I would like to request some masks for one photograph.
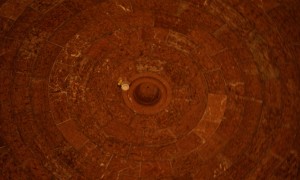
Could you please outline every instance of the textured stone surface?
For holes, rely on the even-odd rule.
[[[300,2],[296,0],[254,0],[250,1],[234,0],[18,0],[0,0],[0,179],[178,179],[300,179],[300,151],[300,88]],[[129,81],[132,76],[151,73],[168,82],[172,95],[167,106],[152,114],[137,113],[124,102],[123,93],[118,84],[120,80]],[[151,103],[155,104],[160,95],[144,88],[140,100],[151,110]]]

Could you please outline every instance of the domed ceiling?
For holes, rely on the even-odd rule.
[[[296,0],[91,0],[0,0],[0,101],[0,175],[2,179],[156,179],[299,179],[300,127],[299,93],[300,77],[300,1]]]

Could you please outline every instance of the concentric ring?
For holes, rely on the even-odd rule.
[[[240,0],[21,0],[1,0],[0,6],[0,178],[5,179],[97,179],[251,179],[299,179],[300,149],[299,96],[299,82],[300,35],[299,31],[300,7],[299,0],[244,1]],[[120,79],[131,83],[129,87],[119,88]]]

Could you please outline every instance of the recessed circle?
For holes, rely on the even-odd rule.
[[[145,114],[154,114],[159,112],[166,108],[170,102],[171,98],[171,89],[169,83],[159,75],[152,73],[141,73],[131,78],[131,82],[130,87],[128,91],[123,91],[123,98],[126,105],[136,113]]]
[[[145,82],[146,83],[142,83],[135,88],[133,93],[135,100],[139,103],[143,105],[147,105],[150,106],[155,104],[159,101],[161,93],[159,88],[154,84],[153,83]]]

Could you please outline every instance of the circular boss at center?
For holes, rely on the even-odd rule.
[[[128,91],[123,91],[122,95],[126,105],[135,112],[141,114],[155,114],[163,110],[167,107],[171,100],[171,89],[169,83],[159,75],[152,73],[142,73],[138,74],[131,79],[130,87]]]

